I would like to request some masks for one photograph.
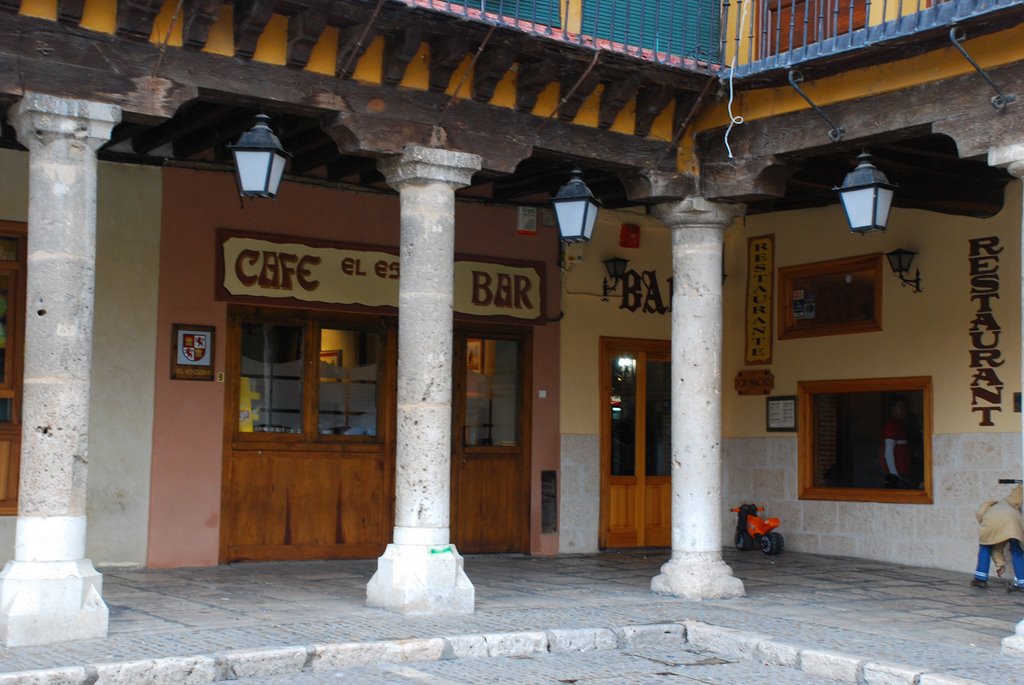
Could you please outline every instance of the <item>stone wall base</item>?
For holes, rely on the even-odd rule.
[[[692,600],[726,598],[743,596],[745,591],[742,581],[733,576],[732,570],[722,559],[720,552],[677,552],[661,569],[661,573],[651,580],[651,588],[653,592],[673,595]]]
[[[7,646],[43,645],[56,642],[107,637],[108,609],[102,598],[102,577],[93,567],[91,561],[84,559],[72,561],[9,561],[0,575],[0,637]]]
[[[367,605],[406,615],[470,614],[474,611],[475,589],[463,569],[464,561],[453,544],[438,546],[389,544],[385,552],[378,560],[378,569],[367,585]]]

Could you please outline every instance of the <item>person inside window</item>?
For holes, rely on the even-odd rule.
[[[888,404],[888,418],[883,426],[880,459],[885,488],[904,488],[913,487],[911,469],[911,457],[907,425],[908,399],[903,395],[896,395],[891,398]]]

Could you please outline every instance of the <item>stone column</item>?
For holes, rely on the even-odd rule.
[[[404,614],[456,614],[473,612],[475,591],[463,569],[463,560],[450,540],[450,491],[454,241],[454,190],[469,184],[473,173],[480,169],[481,161],[478,155],[410,145],[401,155],[378,163],[389,185],[400,192],[400,256],[396,463],[396,494],[394,539],[378,562],[378,569],[367,585],[367,604]]]
[[[1013,176],[1018,179],[1024,178],[1024,143],[989,150],[988,163],[993,166],[1004,167]],[[1024,619],[1015,626],[1015,634],[1002,639],[1002,652],[1005,654],[1024,657]],[[1022,224],[1022,254],[1024,254],[1024,208],[1022,208],[1021,220]],[[1024,308],[1024,274],[1021,278],[1022,300],[1022,308]],[[1024,464],[1022,464],[1022,472],[1019,477],[1024,477]],[[1022,382],[1024,382],[1024,372],[1022,372]]]
[[[742,206],[712,203],[698,197],[654,206],[655,215],[672,231],[673,279],[672,321],[672,410],[671,433],[672,457],[672,556],[651,583],[652,591],[694,599],[734,597],[744,595],[744,586],[722,559],[721,443],[722,335],[722,254],[724,230],[742,210]]]
[[[27,279],[20,485],[14,561],[8,562],[0,575],[0,632],[6,645],[33,645],[106,636],[109,612],[101,597],[102,579],[85,556],[87,454],[95,266],[97,149],[108,139],[121,114],[117,106],[28,93],[10,110],[9,119],[23,145],[29,149],[29,193]]]

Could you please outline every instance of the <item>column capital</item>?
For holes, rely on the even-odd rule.
[[[409,185],[424,185],[434,183],[445,183],[455,190],[469,185],[473,174],[481,169],[481,156],[474,154],[443,149],[417,146],[407,146],[400,155],[383,159],[378,162],[378,168],[384,174],[387,184],[398,191]]]
[[[114,126],[121,121],[121,108],[115,105],[83,100],[69,99],[37,93],[27,93],[11,108],[8,118],[11,125],[16,129],[18,140],[27,147],[39,144],[46,144],[54,139],[75,139],[95,150],[109,139]]]
[[[653,214],[670,229],[681,229],[693,227],[709,227],[726,228],[739,216],[745,211],[745,205],[721,203],[709,201],[702,197],[690,197],[682,200],[658,204],[653,206]]]
[[[1018,143],[990,149],[988,153],[988,162],[989,166],[1003,167],[1012,175],[1016,178],[1024,177],[1024,143]]]

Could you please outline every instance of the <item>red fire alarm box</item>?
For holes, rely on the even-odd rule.
[[[638,248],[640,241],[640,226],[632,224],[622,224],[620,229],[619,246],[625,248]]]

